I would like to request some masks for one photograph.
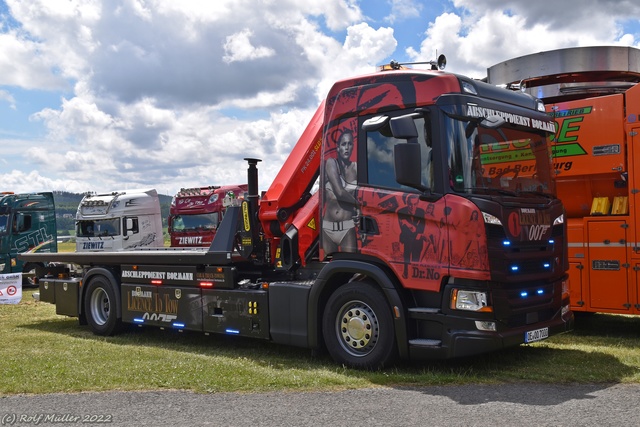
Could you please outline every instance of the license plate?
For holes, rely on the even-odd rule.
[[[549,334],[548,326],[540,329],[529,331],[525,333],[525,343],[529,343],[539,341],[548,338]]]

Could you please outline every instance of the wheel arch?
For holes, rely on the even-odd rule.
[[[42,262],[27,261],[22,267],[22,271],[24,272],[28,271],[33,268],[40,268],[44,269],[45,267],[44,263]]]
[[[331,261],[322,269],[310,291],[308,306],[308,334],[309,348],[318,349],[324,346],[322,335],[322,317],[329,297],[335,290],[345,283],[362,280],[369,279],[382,290],[391,309],[398,353],[401,359],[406,359],[408,355],[407,320],[405,314],[405,306],[399,290],[399,285],[393,274],[385,271],[383,267],[367,261],[342,259]],[[395,307],[397,307],[398,316],[397,317]]]

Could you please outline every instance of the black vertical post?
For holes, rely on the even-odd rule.
[[[247,177],[248,193],[246,200],[243,201],[241,206],[242,214],[242,219],[241,226],[239,231],[241,244],[239,254],[248,259],[261,260],[263,251],[259,244],[258,223],[257,212],[258,214],[258,201],[259,197],[258,190],[258,171],[256,166],[260,159],[248,158],[244,158],[248,163]]]
[[[259,192],[258,183],[258,174],[257,163],[261,161],[260,159],[250,158],[244,158],[248,163],[247,177],[248,189],[248,198],[251,205],[253,215],[257,212]]]

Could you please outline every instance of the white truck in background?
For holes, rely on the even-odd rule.
[[[162,247],[164,243],[159,197],[155,189],[132,190],[116,191],[101,194],[87,193],[78,206],[76,217],[76,252],[109,252],[136,249],[142,247]]]

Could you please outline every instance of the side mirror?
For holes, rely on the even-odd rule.
[[[415,188],[423,192],[429,189],[422,185],[421,178],[422,167],[421,164],[421,148],[419,144],[415,143],[399,143],[394,146],[394,168],[396,181],[400,184]]]
[[[389,121],[389,116],[375,116],[364,121],[362,126],[362,130],[366,132],[374,132],[379,130],[385,126]]]
[[[392,134],[395,138],[400,139],[406,139],[408,143],[413,144],[413,143],[417,144],[418,142],[417,138],[418,134],[414,119],[420,114],[409,114],[407,115],[392,118],[389,123]]]
[[[422,185],[421,178],[422,169],[421,160],[421,148],[418,142],[418,133],[414,118],[421,116],[421,113],[414,113],[392,118],[389,123],[392,134],[394,138],[407,140],[407,143],[399,143],[394,146],[394,168],[396,181],[400,184],[415,188],[423,192],[428,189]]]
[[[132,218],[125,218],[125,234],[124,232],[125,237],[127,237],[133,234],[134,234],[134,223]]]

